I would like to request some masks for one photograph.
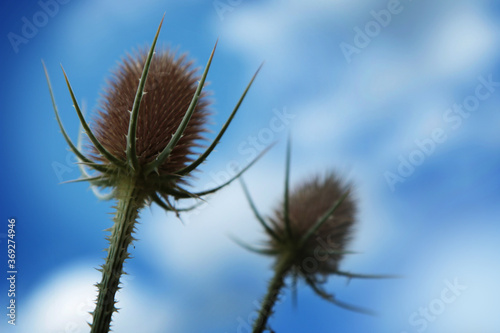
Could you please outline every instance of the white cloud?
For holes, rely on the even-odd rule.
[[[422,252],[417,261],[409,262],[409,268],[408,277],[392,288],[392,292],[387,293],[387,298],[381,300],[381,308],[387,309],[386,321],[391,324],[400,320],[401,326],[400,331],[414,332],[423,327],[423,323],[418,325],[411,325],[408,319],[413,312],[419,313],[421,307],[429,307],[431,303],[438,310],[442,291],[447,287],[446,280],[453,283],[457,281],[464,288],[458,291],[459,295],[452,302],[444,303],[445,310],[437,315],[433,311],[430,315],[436,318],[427,322],[425,332],[462,331],[479,330],[483,332],[492,332],[497,330],[499,324],[498,317],[495,312],[497,299],[500,295],[500,289],[497,282],[500,277],[500,270],[496,264],[497,260],[495,253],[499,252],[498,237],[498,228],[493,227],[495,223],[491,213],[487,214],[464,216],[462,221],[453,221],[458,226],[464,226],[473,221],[491,221],[491,228],[480,230],[476,228],[459,227],[444,234],[441,239],[432,238],[427,247],[420,244],[416,246]],[[422,321],[424,316],[417,316]],[[481,245],[477,246],[479,240]]]
[[[266,79],[269,85],[275,88],[278,83],[280,86],[299,81],[310,70],[310,66],[326,65],[318,63],[317,59],[334,58],[331,49],[338,51],[337,45],[334,45],[332,40],[325,43],[316,37],[318,30],[326,27],[330,29],[333,21],[337,24],[343,22],[358,10],[359,4],[351,1],[327,1],[316,0],[307,2],[301,1],[289,1],[285,2],[273,1],[267,3],[250,5],[244,4],[237,7],[222,21],[216,19],[215,28],[223,43],[228,43],[243,57],[252,62],[264,60],[266,64],[265,71],[262,75],[271,74]],[[312,56],[316,59],[308,59]],[[324,35],[322,31],[320,36]]]
[[[382,31],[380,36],[363,51],[354,64],[340,63],[332,52],[340,52],[334,44],[342,24],[352,25],[352,21],[346,22],[346,17],[352,18],[369,12],[375,4],[362,7],[358,4],[350,6],[342,1],[332,2],[316,1],[312,2],[298,2],[285,6],[275,3],[250,7],[239,6],[232,14],[235,18],[217,27],[236,51],[252,59],[264,59],[269,63],[264,72],[272,72],[272,78],[266,78],[267,84],[275,91],[283,86],[288,89],[287,104],[298,103],[304,104],[303,100],[311,100],[314,107],[320,104],[331,112],[341,112],[353,114],[357,117],[364,111],[363,118],[370,117],[372,111],[384,107],[390,112],[391,103],[409,98],[427,98],[438,93],[447,98],[460,82],[456,81],[457,76],[467,80],[478,75],[484,66],[496,55],[497,39],[496,28],[474,4],[457,5],[442,13],[438,19],[433,18],[428,22],[422,20],[416,21],[429,26],[411,27],[428,31],[415,45],[393,38],[393,31]],[[317,79],[323,80],[329,75],[322,88],[311,96],[311,92],[304,91],[304,85]],[[399,20],[391,24],[404,24],[404,15],[414,15],[410,8],[398,16]],[[333,96],[336,104],[329,104],[327,96]],[[319,128],[321,134],[326,126],[322,124]],[[310,112],[311,108],[304,106],[304,112]],[[295,88],[303,93],[290,93]],[[326,23],[334,20],[337,26]],[[311,42],[315,52],[310,51]],[[446,84],[452,88],[446,89]]]
[[[33,293],[17,325],[21,332],[54,333],[83,333],[89,330],[87,322],[91,320],[91,316],[88,312],[94,310],[94,301],[96,297],[96,289],[94,285],[100,278],[100,273],[93,269],[94,263],[90,262],[84,262],[66,268],[55,273],[53,277],[41,285],[38,291]],[[151,291],[144,289],[142,285],[137,285],[138,281],[126,277],[121,279],[125,287],[117,295],[118,302],[117,307],[122,309],[118,314],[114,314],[112,323],[115,331],[120,332],[137,332],[145,330],[149,332],[164,332],[169,322],[174,318],[168,318],[167,306],[163,303],[159,302],[155,295],[150,295]]]
[[[257,221],[254,217],[246,200],[239,184],[235,183],[207,198],[207,203],[194,211],[196,213],[180,213],[185,225],[171,213],[166,214],[155,207],[152,215],[143,214],[141,226],[141,242],[148,244],[144,249],[144,258],[163,263],[167,275],[173,270],[191,275],[195,272],[203,271],[207,274],[219,274],[219,269],[232,261],[241,254],[240,249],[228,236],[232,235],[249,242],[264,240],[264,235]],[[256,165],[245,177],[247,183],[253,195],[254,200],[261,210],[262,215],[270,213],[270,207],[276,203],[282,190],[282,171],[272,167],[266,173],[266,161]],[[155,257],[146,254],[156,253]]]
[[[427,45],[426,56],[425,60],[429,66],[428,70],[438,76],[442,75],[455,77],[458,74],[463,73],[468,74],[472,71],[480,70],[485,61],[491,61],[491,57],[497,55],[498,38],[497,27],[486,18],[485,14],[480,12],[478,7],[474,4],[471,4],[454,7],[452,7],[448,14],[441,19],[433,30],[433,34],[429,34],[429,41]]]

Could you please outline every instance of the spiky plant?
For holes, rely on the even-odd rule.
[[[295,294],[297,281],[300,277],[322,298],[336,305],[349,310],[365,313],[371,313],[370,311],[342,302],[324,290],[323,285],[329,275],[338,275],[350,278],[388,278],[394,276],[384,275],[372,275],[354,274],[339,270],[339,264],[345,254],[352,253],[346,250],[355,222],[356,205],[351,193],[349,185],[344,183],[332,172],[327,173],[323,176],[313,177],[299,185],[293,191],[289,191],[290,159],[290,140],[287,147],[284,197],[282,202],[275,210],[273,215],[266,220],[258,211],[243,180],[240,179],[245,195],[255,216],[263,227],[268,237],[265,248],[257,248],[235,239],[242,246],[248,250],[275,258],[274,275],[269,284],[268,291],[262,302],[258,317],[254,323],[253,332],[258,333],[262,332],[266,329],[268,320],[288,276],[292,277],[292,287]]]
[[[117,199],[114,223],[110,229],[109,244],[106,261],[101,267],[102,279],[97,285],[98,295],[91,325],[91,333],[109,332],[113,312],[117,311],[115,304],[115,295],[118,290],[125,260],[129,257],[128,247],[134,240],[133,234],[140,210],[153,201],[168,211],[179,212],[171,200],[200,197],[217,191],[237,178],[254,163],[256,159],[227,182],[213,189],[200,192],[191,192],[185,187],[192,171],[205,161],[218,143],[231,122],[257,74],[252,78],[220,132],[202,154],[195,158],[190,158],[194,153],[193,148],[199,146],[206,128],[209,101],[206,93],[202,91],[215,50],[215,46],[200,78],[196,76],[191,62],[186,61],[186,55],[177,57],[166,49],[155,53],[155,47],[162,24],[162,19],[149,51],[139,51],[123,60],[106,87],[99,105],[97,117],[91,130],[79,106],[67,76],[63,69],[64,77],[81,124],[89,140],[90,148],[83,151],[81,129],[77,147],[72,143],[61,122],[46,68],[44,68],[57,121],[64,137],[79,161],[82,178],[77,180],[89,182],[99,199]],[[97,189],[109,189],[105,195]],[[94,169],[92,174],[87,169]]]

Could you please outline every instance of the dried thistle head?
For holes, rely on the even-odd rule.
[[[285,208],[282,202],[275,210],[274,217],[268,218],[276,236],[269,239],[269,249],[285,254],[289,250],[295,251],[293,258],[295,269],[303,274],[313,276],[317,274],[325,275],[335,273],[346,250],[347,243],[350,239],[355,219],[356,207],[351,192],[346,192],[348,188],[332,171],[323,176],[316,176],[304,182],[290,192],[288,202],[288,215],[290,234],[288,236]],[[326,218],[319,228],[306,239],[307,234],[314,228],[317,222],[322,220],[326,215]],[[333,214],[327,214],[333,205],[343,199]],[[300,245],[301,239],[306,240]]]
[[[192,193],[183,187],[191,172],[204,162],[219,142],[236,113],[258,72],[252,78],[222,129],[204,152],[195,157],[193,148],[202,146],[209,110],[208,93],[202,92],[215,50],[214,48],[201,76],[197,76],[190,60],[184,55],[177,57],[171,51],[164,49],[155,53],[155,47],[162,24],[161,22],[149,51],[141,50],[125,57],[113,74],[102,95],[92,130],[81,111],[65,72],[63,71],[70,94],[84,131],[91,143],[87,152],[82,151],[80,134],[77,147],[73,144],[62,125],[56,105],[47,71],[44,67],[57,121],[68,144],[79,160],[83,178],[78,180],[90,182],[95,194],[102,199],[112,199],[118,195],[114,190],[122,183],[132,183],[146,203],[154,201],[165,209],[177,211],[168,199],[195,198],[217,191],[237,178],[254,163],[256,159],[227,182],[213,189],[196,193]],[[110,194],[101,195],[96,188],[111,188]],[[89,168],[94,170],[93,175],[88,172]]]
[[[347,251],[347,244],[350,239],[356,219],[356,203],[351,194],[351,185],[342,181],[333,172],[329,172],[324,175],[310,178],[289,192],[290,161],[290,141],[287,148],[284,198],[271,217],[265,219],[258,211],[244,182],[240,179],[246,197],[255,216],[263,227],[268,237],[265,241],[266,247],[262,248],[254,247],[235,239],[235,241],[248,250],[275,258],[275,274],[286,276],[291,273],[293,280],[293,291],[300,276],[320,297],[348,310],[365,313],[372,312],[340,301],[323,289],[322,285],[330,275],[336,275],[352,278],[388,278],[393,276],[385,275],[368,275],[345,272],[339,269],[339,264],[344,255],[353,252]]]
[[[153,162],[162,151],[166,147],[180,125],[196,91],[198,82],[200,78],[192,67],[193,61],[187,61],[186,53],[177,58],[175,54],[166,48],[154,53],[151,63],[137,120],[136,149],[138,168],[145,168],[149,163]],[[98,115],[95,119],[94,130],[95,136],[110,153],[122,160],[126,160],[127,146],[127,140],[130,118],[130,109],[134,102],[138,82],[148,55],[144,49],[125,57],[114,72],[105,89],[98,106]],[[163,163],[158,165],[156,175],[161,176],[171,176],[192,162],[193,148],[201,146],[200,140],[204,140],[203,133],[207,131],[206,127],[209,102],[207,98],[208,93],[204,91],[200,96],[183,134]],[[105,164],[109,162],[95,147],[91,145],[91,157],[96,162]],[[156,177],[149,177],[144,180],[152,183],[142,185],[149,188],[155,187]],[[116,167],[111,163],[110,168]]]
[[[158,156],[174,135],[184,116],[196,91],[197,83],[200,79],[192,67],[192,61],[187,61],[186,53],[178,57],[167,48],[156,52],[153,56],[144,90],[145,94],[142,99],[140,107],[137,128],[137,141],[136,152],[139,166],[144,167]],[[125,57],[114,72],[105,89],[98,108],[98,116],[95,120],[94,132],[96,137],[107,150],[115,156],[123,160],[127,158],[126,153],[128,132],[130,117],[130,110],[135,98],[138,82],[147,58],[147,51],[143,49]],[[202,133],[206,131],[205,127],[207,120],[209,102],[206,97],[208,93],[202,92],[189,122],[182,136],[168,158],[158,168],[158,174],[163,175],[168,175],[187,166],[188,162],[192,161],[189,156],[193,154],[192,148],[196,146],[198,140],[203,139]],[[106,163],[110,162],[92,145],[92,157],[97,162]]]

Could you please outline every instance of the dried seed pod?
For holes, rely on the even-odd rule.
[[[166,48],[155,53],[152,59],[139,111],[137,130],[137,142],[136,151],[139,168],[143,168],[157,157],[167,145],[181,123],[195,93],[197,88],[197,83],[200,79],[192,67],[192,61],[187,61],[186,53],[176,58],[175,54]],[[122,160],[126,159],[127,138],[129,127],[131,108],[134,102],[138,84],[148,54],[146,48],[125,57],[114,72],[105,89],[99,104],[98,115],[95,119],[94,130],[97,138],[110,153]],[[200,97],[189,122],[182,136],[168,157],[158,168],[159,175],[170,175],[183,168],[192,161],[193,147],[200,145],[199,140],[204,139],[202,134],[206,131],[205,125],[207,121],[209,102],[207,98],[208,93],[204,92]],[[91,150],[93,159],[97,162],[108,163],[107,159],[103,156],[92,145]],[[151,187],[155,184],[146,184]]]
[[[269,241],[270,248],[278,252],[295,251],[294,258],[294,267],[303,274],[313,275],[318,274],[329,274],[337,271],[339,262],[342,258],[351,235],[355,219],[356,210],[354,201],[349,191],[346,196],[333,214],[329,215],[321,226],[299,247],[300,242],[315,225],[331,208],[333,204],[342,198],[348,188],[332,171],[323,176],[316,176],[298,186],[290,193],[288,202],[289,208],[288,216],[290,225],[291,237],[288,238],[285,217],[284,206],[282,202],[275,210],[274,215],[270,220],[276,235],[282,239],[289,239],[285,242],[279,241],[275,238],[271,237]]]
[[[372,314],[370,310],[357,307],[339,300],[333,295],[324,290],[323,285],[329,275],[337,275],[349,278],[389,278],[395,276],[385,275],[376,275],[354,274],[339,270],[339,264],[344,255],[351,252],[347,251],[347,246],[352,233],[356,218],[356,203],[352,196],[351,185],[344,182],[333,172],[329,172],[322,176],[317,176],[310,178],[299,185],[293,191],[289,192],[290,166],[290,141],[289,139],[286,157],[285,187],[283,200],[275,210],[271,217],[265,219],[257,209],[244,182],[240,179],[245,195],[255,216],[264,229],[268,237],[266,241],[267,247],[261,248],[251,246],[239,240],[235,239],[241,246],[253,252],[275,258],[274,275],[269,284],[268,290],[261,305],[258,318],[254,322],[253,332],[260,333],[269,328],[267,323],[280,293],[285,284],[286,276],[293,276],[293,290],[296,291],[296,282],[300,276],[314,291],[320,297],[340,307],[350,310],[367,314]]]

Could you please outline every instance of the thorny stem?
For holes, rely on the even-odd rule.
[[[109,332],[112,313],[118,310],[115,306],[115,294],[119,290],[120,278],[124,274],[123,267],[124,261],[129,258],[128,247],[134,239],[132,235],[134,231],[139,209],[143,207],[145,201],[134,180],[127,177],[116,187],[118,200],[114,222],[109,239],[110,244],[105,264],[102,267],[102,278],[101,282],[97,284],[99,294],[97,299],[95,311],[93,313],[93,322],[91,325],[91,333],[105,333]]]
[[[259,315],[255,322],[254,321],[253,333],[262,333],[266,329],[268,320],[272,313],[277,300],[280,293],[285,284],[285,279],[292,266],[291,261],[285,258],[278,263],[275,268],[275,274],[269,284],[267,293],[261,305],[261,309],[259,311]]]

